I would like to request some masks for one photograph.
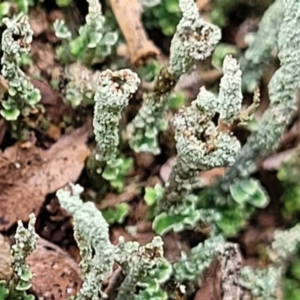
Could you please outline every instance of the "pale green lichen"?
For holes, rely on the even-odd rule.
[[[135,296],[135,300],[167,300],[168,296],[167,292],[162,288],[163,284],[167,282],[170,278],[172,274],[172,266],[170,262],[165,258],[161,258],[161,263],[154,269],[150,270],[148,276],[138,283],[140,289],[139,294]]]
[[[243,97],[241,89],[242,75],[238,62],[233,58],[230,55],[225,57],[223,64],[223,77],[221,78],[220,87],[218,98],[220,118],[227,123],[233,123],[237,118],[240,113],[242,104]]]
[[[281,231],[279,230],[275,231],[274,236],[274,241],[273,241],[269,250],[270,256],[275,265],[279,264],[279,265],[285,262],[289,259],[291,255],[295,254],[295,253],[299,247],[300,243],[300,224],[297,224],[297,225],[290,229],[285,231]]]
[[[99,300],[100,295],[104,295],[101,289],[103,279],[112,272],[114,257],[114,246],[110,243],[109,236],[109,231],[108,224],[99,211],[92,202],[83,203],[79,196],[83,189],[78,185],[72,186],[72,193],[66,189],[62,189],[57,192],[57,196],[62,207],[72,214],[74,221],[74,235],[79,247],[81,258],[80,264],[84,273],[84,282],[81,289],[74,299],[81,300]]]
[[[221,37],[219,28],[203,20],[200,16],[196,5],[193,0],[180,0],[179,3],[182,14],[182,18],[177,27],[176,32],[172,40],[168,65],[162,69],[155,79],[152,91],[145,95],[143,101],[143,105],[134,120],[128,125],[127,130],[130,145],[135,152],[149,152],[159,155],[160,151],[157,138],[159,133],[166,128],[167,124],[164,118],[164,114],[167,108],[167,104],[173,88],[181,75],[191,70],[197,61],[201,61],[210,56],[214,48]]]
[[[74,108],[78,106],[82,103],[86,104],[90,104],[94,102],[95,91],[96,91],[99,79],[100,72],[93,72],[88,69],[79,63],[73,63],[65,68],[64,72],[65,74],[65,80],[68,82],[64,88],[64,100],[68,103]]]
[[[130,251],[124,251],[126,247],[123,240],[119,245],[119,251],[121,251],[121,257],[124,257],[118,261],[126,272],[127,273],[126,277],[122,283],[119,290],[116,300],[121,300],[126,299],[131,300],[135,299],[134,295],[136,286],[142,279],[146,278],[150,271],[156,269],[160,264],[163,257],[163,242],[161,238],[157,236],[153,238],[152,242],[140,247],[135,244],[129,243],[134,246]],[[130,254],[130,257],[126,257],[122,251],[128,254]]]
[[[96,207],[94,203],[90,202],[83,203],[79,196],[83,189],[78,185],[71,185],[71,192],[65,189],[61,189],[57,192],[57,196],[62,207],[72,214],[74,221],[74,235],[79,247],[81,258],[81,265],[84,275],[84,282],[81,289],[77,295],[71,298],[75,300],[98,300],[106,297],[105,293],[101,290],[103,279],[112,274],[114,261],[122,267],[122,273],[126,276],[120,287],[116,300],[125,299],[134,299],[137,284],[149,275],[149,272],[157,268],[160,264],[163,258],[163,242],[161,238],[157,236],[153,238],[152,242],[140,247],[138,242],[126,242],[122,236],[117,246],[112,245],[109,239],[109,227],[102,214]]]
[[[200,17],[196,3],[192,0],[180,0],[179,4],[182,14],[182,18],[179,23],[176,31],[171,43],[169,64],[168,67],[168,71],[173,75],[178,77],[187,72],[193,67],[198,60],[203,60],[209,56],[210,56],[216,45],[219,41],[221,37],[220,29],[216,26],[205,21]]]
[[[117,156],[119,141],[119,121],[121,117],[121,112],[128,104],[130,98],[136,91],[140,82],[140,81],[136,74],[127,68],[123,70],[115,71],[107,70],[101,73],[99,77],[99,83],[94,98],[95,102],[93,123],[94,127],[95,138],[97,143],[97,149],[96,160],[103,162],[108,162],[114,160]]]
[[[285,231],[275,231],[274,236],[274,240],[268,250],[268,255],[274,265],[264,269],[252,269],[251,267],[247,266],[243,268],[241,274],[240,285],[244,288],[251,291],[251,294],[260,300],[274,300],[278,299],[278,296],[283,273],[284,273],[286,264],[293,254],[294,255],[300,243],[300,226],[299,224],[294,227]]]
[[[7,120],[12,121],[16,120],[21,115],[26,116],[30,114],[30,112],[36,108],[36,104],[40,101],[41,97],[39,90],[35,88],[28,80],[25,74],[20,68],[21,60],[21,55],[30,51],[30,44],[32,41],[32,37],[33,33],[30,27],[27,17],[21,14],[20,14],[10,19],[5,18],[1,21],[7,26],[2,35],[1,46],[3,53],[1,60],[2,67],[1,74],[7,80],[9,87],[8,94],[8,98],[2,102],[2,106],[1,115]]]
[[[267,253],[272,263],[270,267],[263,269],[252,269],[251,267],[247,266],[242,269],[241,276],[240,285],[244,288],[251,291],[251,294],[259,300],[274,300],[278,299],[282,277],[285,271],[287,263],[296,252],[300,244],[300,224],[298,224],[291,229],[284,231],[275,231],[274,235],[274,239],[271,245],[268,249]]]
[[[179,261],[173,264],[174,276],[177,282],[182,283],[197,280],[210,265],[215,256],[219,253],[224,251],[225,240],[221,235],[217,235],[219,236],[210,237],[202,243],[195,247],[191,249],[191,253],[188,255],[183,252]]]
[[[270,267],[266,269],[258,269],[254,270],[250,267],[246,267],[242,268],[240,281],[239,283],[243,288],[249,290],[253,296],[257,298],[254,299],[263,300],[277,300],[278,298],[276,293],[278,288],[278,282],[281,276],[281,272],[279,268]]]
[[[220,94],[218,98],[212,93],[203,88],[201,88],[196,100],[191,103],[191,106],[183,109],[174,117],[176,147],[178,152],[175,164],[172,170],[169,180],[166,185],[166,193],[164,199],[160,202],[162,206],[166,208],[177,202],[182,202],[184,195],[192,193],[192,190],[199,185],[197,177],[197,172],[201,170],[208,170],[217,167],[231,165],[235,162],[235,158],[240,148],[240,143],[232,134],[228,128],[222,128],[220,124],[216,125],[213,120],[217,113],[227,122],[232,122],[237,116],[241,108],[242,97],[241,92],[241,74],[236,60],[229,56],[224,61],[224,75],[221,80],[220,89]],[[232,85],[228,84],[232,78]]]
[[[255,164],[256,160],[276,148],[285,129],[289,122],[291,116],[296,110],[297,96],[300,80],[300,73],[293,70],[300,69],[300,48],[297,46],[300,45],[300,30],[298,25],[300,21],[300,0],[284,1],[284,17],[280,29],[278,41],[279,51],[279,57],[281,64],[280,68],[276,71],[269,84],[270,106],[264,114],[256,131],[249,137],[247,142],[238,154],[235,162],[216,186],[212,187],[211,191],[214,201],[225,204],[228,200],[228,195],[231,184],[239,178],[247,178],[256,168]]]
[[[264,14],[259,25],[259,29],[256,35],[254,40],[246,51],[241,63],[241,66],[243,74],[243,85],[244,89],[248,92],[253,92],[254,88],[258,83],[263,73],[264,68],[270,60],[272,55],[272,51],[277,47],[278,35],[283,16],[284,9],[283,8],[283,0],[276,0],[267,10]]]
[[[84,25],[79,28],[79,36],[73,39],[71,37],[71,33],[63,21],[57,20],[53,23],[57,37],[64,40],[62,47],[58,48],[58,55],[63,61],[67,62],[75,58],[83,63],[83,64],[88,65],[101,61],[112,52],[112,47],[117,43],[118,37],[118,33],[109,29],[106,25],[106,17],[102,14],[101,3],[97,0],[87,0],[88,4],[88,13],[85,18],[86,22]],[[69,54],[71,54],[72,58]]]
[[[34,214],[30,214],[29,219],[28,228],[26,229],[21,221],[18,221],[18,225],[17,230],[15,235],[16,243],[12,247],[11,254],[12,252],[12,259],[11,264],[14,271],[14,275],[12,279],[9,284],[9,288],[12,295],[17,299],[34,299],[34,297],[25,293],[31,286],[31,282],[32,274],[26,262],[26,258],[33,252],[36,247],[37,241],[37,236],[35,232],[35,224],[36,218]]]

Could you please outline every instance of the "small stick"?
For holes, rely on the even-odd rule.
[[[132,63],[136,65],[139,65],[149,58],[157,57],[160,53],[160,51],[148,38],[141,22],[141,16],[142,8],[139,0],[132,0],[124,1],[114,0],[110,0],[111,7],[119,25],[127,43],[130,58]]]

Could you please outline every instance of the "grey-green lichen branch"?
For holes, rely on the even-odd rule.
[[[36,218],[34,214],[30,214],[29,219],[28,228],[26,229],[21,221],[18,221],[18,225],[17,230],[15,235],[16,243],[12,247],[12,259],[11,264],[14,270],[14,274],[12,279],[9,283],[9,289],[14,299],[24,299],[27,297],[26,299],[34,299],[34,297],[26,294],[26,292],[31,286],[31,282],[32,274],[26,262],[26,258],[31,254],[36,247],[37,240],[37,236],[35,232],[35,224]]]
[[[240,149],[240,143],[231,133],[229,127],[222,126],[222,122],[232,123],[236,119],[240,112],[242,103],[241,84],[241,72],[238,64],[236,60],[229,55],[224,61],[224,74],[220,84],[220,90],[218,98],[212,93],[203,88],[201,88],[196,100],[191,103],[191,106],[183,109],[174,117],[176,147],[178,152],[175,164],[172,170],[169,180],[166,185],[165,197],[160,203],[162,207],[167,208],[171,205],[183,201],[183,196],[192,193],[193,188],[199,186],[197,176],[198,171],[208,170],[217,167],[231,165],[234,163],[237,153]],[[212,121],[218,112],[220,119],[217,125]]]
[[[178,262],[174,263],[173,266],[174,276],[177,282],[182,283],[197,280],[210,265],[215,256],[220,253],[224,252],[225,241],[222,235],[216,235],[218,236],[210,237],[202,243],[191,249],[191,253],[189,255],[183,252],[182,251],[181,257]]]
[[[300,21],[300,0],[284,1],[284,17],[280,29],[278,41],[279,53],[279,57],[281,64],[280,68],[276,71],[269,84],[270,106],[264,114],[261,120],[258,128],[250,137],[239,153],[233,166],[231,166],[223,178],[218,182],[217,186],[213,186],[211,190],[212,196],[216,202],[225,204],[228,201],[229,189],[234,181],[240,179],[247,178],[256,168],[255,164],[256,160],[276,148],[284,131],[290,120],[291,114],[296,111],[297,96],[300,80],[300,73],[293,70],[300,69],[300,30],[298,25]]]
[[[161,70],[154,82],[153,90],[144,96],[142,107],[133,121],[128,125],[127,130],[130,146],[137,152],[151,152],[157,155],[160,151],[157,139],[159,133],[166,128],[167,124],[163,117],[166,110],[169,98],[172,90],[181,75],[191,70],[198,60],[203,60],[210,56],[213,50],[220,39],[221,35],[219,28],[203,20],[200,16],[196,5],[193,0],[180,0],[179,3],[182,14],[182,18],[177,27],[176,32],[172,40],[170,52],[170,57],[168,65]]]
[[[81,64],[77,62],[67,66],[64,71],[65,81],[66,79],[67,83],[63,89],[63,93],[65,102],[70,103],[73,108],[78,107],[81,103],[85,104],[89,104],[94,103],[94,98],[98,83],[99,75],[98,71],[93,72]]]
[[[278,35],[283,16],[284,9],[283,8],[283,0],[276,0],[267,10],[261,20],[259,25],[259,29],[256,35],[254,40],[246,51],[241,63],[241,67],[243,74],[243,88],[248,92],[253,92],[254,88],[258,83],[263,73],[264,68],[270,60],[272,55],[272,51],[277,47]]]
[[[81,265],[84,275],[84,282],[82,287],[78,294],[71,299],[77,300],[99,300],[107,297],[101,288],[103,279],[112,274],[114,261],[122,267],[122,272],[126,277],[121,285],[116,300],[127,299],[134,299],[137,284],[148,275],[150,271],[158,267],[163,259],[163,242],[160,236],[154,237],[153,241],[141,247],[138,242],[127,242],[121,237],[118,245],[114,246],[109,239],[109,226],[102,214],[96,207],[94,203],[90,202],[83,203],[79,196],[83,189],[78,185],[71,185],[71,191],[64,189],[57,190],[57,196],[62,207],[72,214],[74,221],[74,235],[79,247],[81,258]]]
[[[97,0],[87,0],[88,4],[88,13],[85,19],[86,23],[79,28],[79,34],[76,38],[72,39],[72,34],[65,24],[64,20],[56,20],[53,25],[57,37],[63,40],[63,44],[58,50],[58,55],[64,62],[68,62],[74,58],[75,58],[85,65],[90,65],[102,60],[112,52],[112,47],[117,43],[118,37],[118,33],[110,30],[106,25],[106,19],[102,12],[101,3]]]
[[[94,117],[93,121],[95,137],[97,144],[96,161],[108,163],[116,158],[118,152],[119,140],[119,122],[122,110],[127,106],[130,98],[136,91],[140,82],[138,76],[129,69],[115,71],[107,70],[101,73],[99,77],[99,81],[94,98],[95,102],[94,113]]]
[[[114,261],[114,247],[110,242],[109,237],[108,224],[100,212],[92,202],[83,203],[79,196],[83,190],[79,185],[71,186],[72,191],[62,189],[57,192],[57,196],[62,207],[72,214],[74,221],[74,235],[79,247],[81,258],[81,262],[80,264],[84,273],[84,283],[79,293],[73,298],[77,300],[99,300],[101,294],[103,297],[103,293],[101,289],[103,279],[107,276],[111,274]]]
[[[284,231],[275,231],[273,241],[267,252],[269,259],[272,264],[267,268],[263,269],[254,269],[249,266],[243,267],[241,274],[240,285],[245,289],[251,291],[251,294],[261,300],[278,300],[280,293],[282,278],[286,268],[287,263],[291,257],[295,254],[300,244],[300,224],[298,224],[291,229]]]
[[[132,300],[134,299],[135,290],[138,283],[148,275],[150,271],[158,267],[162,261],[163,257],[163,242],[161,238],[157,236],[153,238],[152,243],[149,243],[144,246],[139,246],[138,243],[131,242],[125,243],[122,240],[118,246],[119,256],[118,262],[122,267],[125,272],[127,272],[127,275],[120,287],[116,300],[121,300],[125,299]],[[131,248],[129,252],[127,248]]]
[[[2,102],[2,106],[1,115],[7,120],[12,121],[17,120],[20,114],[27,116],[36,108],[36,104],[40,101],[41,97],[40,92],[27,80],[25,73],[20,69],[21,59],[21,55],[30,51],[30,45],[32,41],[33,32],[30,27],[27,17],[22,14],[20,14],[10,19],[5,18],[1,21],[7,26],[2,35],[1,46],[3,53],[1,60],[2,67],[1,74],[7,81],[9,86],[8,93],[8,98]]]

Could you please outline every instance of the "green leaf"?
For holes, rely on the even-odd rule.
[[[242,208],[237,208],[235,209],[230,209],[227,211],[222,211],[221,214],[221,218],[218,222],[217,220],[217,225],[221,230],[225,236],[230,237],[231,237],[235,236],[244,224],[246,219],[243,214],[242,212]]]
[[[6,109],[0,111],[2,112],[0,112],[4,119],[6,119],[8,121],[14,121],[18,119],[16,118],[18,118],[20,114],[20,110],[19,110],[16,108],[8,110]]]
[[[70,50],[71,54],[77,58],[81,57],[84,53],[86,51],[85,46],[85,40],[82,36],[78,36],[77,38],[69,42]]]
[[[0,18],[2,18],[2,17],[7,15],[9,12],[9,11],[11,4],[9,2],[5,1],[5,2],[0,3]]]
[[[175,216],[171,216],[169,215],[165,212],[164,212],[160,214],[153,220],[152,227],[155,232],[160,235],[162,235],[170,231],[174,228],[174,225],[181,224],[184,218],[185,217],[183,217],[179,215]]]
[[[174,95],[173,94],[169,100],[169,102],[168,104],[169,108],[173,109],[177,109],[184,105],[185,97],[184,98],[184,93],[180,92],[179,92]]]
[[[145,192],[144,199],[145,201],[148,206],[151,206],[155,204],[157,200],[157,197],[155,189],[151,187],[147,187],[145,188]]]
[[[258,208],[263,208],[267,206],[269,202],[269,197],[267,193],[261,185],[259,184],[256,191],[254,195],[251,196],[248,200],[249,203],[254,206]]]
[[[118,39],[118,33],[116,32],[107,32],[104,36],[101,42],[103,44],[111,46],[115,45]]]
[[[242,186],[242,182],[240,181],[238,181],[234,183],[230,186],[230,193],[234,201],[235,201],[240,204],[242,204],[246,202],[248,200],[249,194],[246,192],[245,191]]]
[[[108,165],[105,169],[102,175],[103,178],[109,181],[115,180],[117,177],[117,169],[113,168]]]
[[[102,213],[107,222],[111,224],[116,223],[122,224],[124,221],[124,220],[128,214],[129,210],[129,207],[127,203],[121,203],[116,206],[115,207],[106,209],[102,211]]]
[[[16,290],[21,291],[26,291],[31,287],[31,283],[27,281],[24,281],[20,280],[15,288]]]
[[[72,1],[73,0],[56,0],[56,2],[57,6],[62,7],[66,7],[70,5]]]
[[[1,300],[5,300],[9,294],[9,290],[6,288],[6,284],[5,281],[0,281],[0,298]]]
[[[176,0],[177,1],[171,0],[167,0],[165,4],[165,6],[168,12],[171,13],[180,13],[180,9],[178,3],[178,1]]]
[[[32,278],[32,272],[31,274],[30,270],[26,269],[21,271],[23,272],[20,274],[20,279],[24,281],[28,281],[27,282]]]

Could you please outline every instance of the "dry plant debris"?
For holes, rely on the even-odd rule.
[[[149,58],[158,56],[160,54],[160,50],[149,40],[143,26],[141,22],[141,15],[142,9],[140,1],[138,0],[121,1],[117,0],[110,0],[111,6],[118,23],[126,40],[129,54],[132,63],[137,65]]]
[[[71,181],[76,181],[81,173],[85,160],[89,154],[89,150],[85,144],[90,132],[90,126],[86,125],[85,126],[60,139],[48,150],[43,150],[34,146],[27,149],[20,148],[18,144],[8,148],[0,155],[0,230],[6,230],[14,224],[17,220],[28,221],[28,216],[31,212],[38,213],[46,195],[54,192],[59,188]]]
[[[77,293],[82,285],[82,273],[76,262],[65,252],[53,244],[40,238],[38,241],[38,245],[31,255],[26,259],[31,271],[34,275],[32,281],[32,291],[39,297],[43,297],[44,300],[64,300]]]

